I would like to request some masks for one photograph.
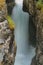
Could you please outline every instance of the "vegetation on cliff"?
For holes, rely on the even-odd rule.
[[[36,2],[36,6],[38,9],[42,9],[43,7],[43,0],[39,0]]]
[[[9,26],[11,30],[15,28],[15,25],[13,21],[10,16],[7,16],[7,21],[8,19]]]

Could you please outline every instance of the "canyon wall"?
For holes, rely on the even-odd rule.
[[[34,58],[33,57],[32,61],[31,65],[43,65],[43,1],[41,0],[42,1],[39,0],[39,3],[37,0],[24,0],[23,3],[23,9],[26,13],[27,12],[32,16],[33,22],[36,28],[36,54]],[[38,4],[36,3],[38,2]],[[42,3],[41,4],[41,2],[42,2]]]

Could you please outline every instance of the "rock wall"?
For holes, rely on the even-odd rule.
[[[16,47],[17,49],[15,41],[14,30],[16,29],[10,29],[9,24],[7,19],[8,13],[7,14],[7,9],[6,5],[5,0],[1,0],[3,1],[0,1],[0,65],[14,65],[15,58],[16,54]],[[2,5],[2,3],[3,3],[3,4]],[[12,23],[13,23],[13,22],[12,21]]]
[[[32,62],[31,65],[43,65],[43,6],[42,3],[40,3],[42,1],[38,2],[38,6],[37,6],[37,1],[34,0],[28,0],[28,6],[27,6],[27,0],[24,0],[24,3],[23,3],[23,10],[27,12],[30,13],[31,16],[32,16],[33,19],[33,22],[36,27],[36,39],[38,40],[36,42],[37,45],[36,45],[36,54],[35,57],[32,59]],[[27,8],[27,9],[26,8]],[[26,10],[25,10],[26,9]]]
[[[13,8],[15,5],[15,1],[13,0],[6,0],[7,7],[9,15],[11,15]]]
[[[0,57],[0,63],[3,65],[14,65],[14,61],[16,53],[16,47],[14,39],[14,31],[11,31],[8,25],[8,24],[7,20],[2,21],[4,22],[0,22],[0,29],[1,27],[0,32],[0,55],[1,59]],[[1,56],[1,54],[2,54],[2,55]]]
[[[36,26],[36,23],[34,22],[36,11],[36,6],[35,5],[36,1],[34,0],[24,0],[23,3],[23,11],[27,12],[31,15],[32,15],[33,18],[34,16],[33,21],[35,24]]]

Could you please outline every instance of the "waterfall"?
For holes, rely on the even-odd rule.
[[[15,64],[13,65],[30,65],[33,57],[35,54],[35,48],[30,45],[29,40],[29,14],[25,12],[23,12],[21,4],[22,5],[21,1],[22,2],[24,1],[19,0],[15,0],[16,4],[16,5],[13,9],[12,13],[12,17],[14,21],[16,26],[15,31],[15,38],[17,46],[17,52],[15,60]]]

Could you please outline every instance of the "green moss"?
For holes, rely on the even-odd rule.
[[[15,27],[14,21],[12,20],[10,16],[7,16],[7,18],[10,29],[14,29]]]
[[[39,9],[43,8],[43,0],[38,0],[36,3],[36,7]]]

